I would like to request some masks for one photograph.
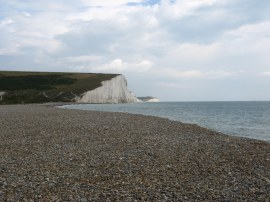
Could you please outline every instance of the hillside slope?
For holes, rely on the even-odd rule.
[[[43,72],[14,72],[0,71],[0,104],[9,104],[32,103],[57,102],[69,102],[80,101],[81,97],[83,97],[84,93],[89,92],[98,88],[102,86],[104,81],[108,81],[120,75],[118,74],[104,74],[82,73],[65,73]]]

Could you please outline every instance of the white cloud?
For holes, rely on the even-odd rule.
[[[142,0],[114,0],[110,1],[106,0],[81,0],[81,1],[84,5],[91,6],[115,6],[124,5],[130,3],[130,2],[135,3],[140,3],[144,1]]]
[[[25,11],[21,13],[26,17],[31,17],[32,16],[31,13]]]
[[[246,72],[239,71],[231,72],[220,70],[205,71],[197,70],[189,70],[183,71],[175,69],[165,68],[167,69],[162,69],[156,70],[156,73],[160,75],[165,75],[172,78],[194,79],[198,78],[205,79],[219,79],[231,77],[235,77],[240,75],[241,74],[245,73]]]
[[[265,41],[269,42],[270,40],[270,20],[268,21],[262,22],[245,25],[241,26],[238,28],[227,32],[223,34],[223,39],[228,40],[229,40],[234,43],[239,43],[247,41],[249,41],[253,43],[257,43],[262,41],[266,42]]]
[[[245,73],[245,71],[229,71],[219,70],[217,71],[212,71],[206,72],[206,76],[211,79],[218,79],[227,78],[236,77],[240,76],[240,75]]]
[[[161,87],[176,88],[181,86],[181,85],[171,82],[159,82],[158,81],[157,86]]]
[[[220,49],[219,44],[213,43],[215,44],[207,44],[207,45],[192,43],[194,44],[188,43],[184,43],[177,45],[177,44],[172,47],[169,50],[167,55],[169,60],[176,59],[175,64],[180,63],[179,65],[184,66],[191,64],[193,65],[196,64],[199,66],[201,66],[208,61],[213,60],[217,55],[217,51]]]
[[[136,72],[141,73],[149,71],[152,68],[153,64],[151,61],[147,60],[143,60],[136,62],[126,62],[119,58],[117,58],[106,64],[101,65],[94,67],[86,67],[83,69],[95,70],[93,71],[111,72]]]
[[[13,21],[11,18],[7,18],[0,21],[0,28],[2,28],[3,27],[14,23],[14,19]]]
[[[114,71],[118,71],[125,70],[127,68],[126,64],[121,60],[123,59],[115,59],[108,64],[103,65],[102,67],[98,67],[98,69],[107,71],[109,70],[110,72],[110,70]]]
[[[164,74],[166,74],[171,77],[180,78],[194,78],[203,77],[204,75],[205,74],[201,71],[197,70],[179,71],[174,69],[164,69]]]
[[[270,76],[270,71],[266,72],[262,72],[261,75],[266,76]]]
[[[102,58],[100,57],[102,56],[92,55],[81,55],[83,56],[72,57],[68,57],[60,59],[64,62],[69,63],[74,63],[89,62],[96,61]]]
[[[270,33],[270,21],[267,21],[240,26],[239,28],[226,32],[220,37],[219,42],[219,48],[216,52],[217,58],[225,64],[233,68],[243,69],[252,73],[253,75],[268,68],[270,63],[270,59],[269,55],[270,49],[270,35],[267,33]]]
[[[189,1],[181,0],[177,0],[173,1],[167,0],[162,0],[160,8],[165,15],[169,18],[171,18],[175,19],[180,18],[184,16],[195,14],[195,11],[199,8],[207,6],[211,6],[218,1],[214,0],[187,0]]]

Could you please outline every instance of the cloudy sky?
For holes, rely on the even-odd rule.
[[[87,72],[120,73],[127,77],[129,88],[138,96],[150,95],[158,97],[164,101],[250,100],[270,100],[270,0],[264,0],[133,0],[0,0],[0,70],[54,71],[69,72]]]

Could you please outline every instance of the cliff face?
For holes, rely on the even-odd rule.
[[[123,75],[118,75],[110,80],[104,81],[102,82],[102,86],[90,91],[86,92],[81,95],[81,97],[76,99],[76,102],[85,103],[128,103],[137,102],[137,98],[127,89],[127,81]]]

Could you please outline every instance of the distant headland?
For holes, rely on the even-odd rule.
[[[123,75],[117,74],[107,74],[85,73],[70,73],[48,72],[34,72],[0,71],[0,104],[15,104],[34,103],[57,102],[66,102],[89,103],[128,103],[137,102],[137,97],[130,92],[127,88],[127,80]]]
[[[159,102],[159,99],[155,97],[149,96],[145,96],[147,97],[138,97],[138,100],[144,102]]]

